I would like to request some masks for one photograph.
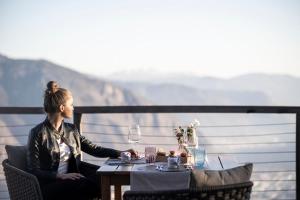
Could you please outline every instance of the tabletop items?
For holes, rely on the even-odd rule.
[[[161,149],[156,150],[156,147],[152,146],[147,146],[149,147],[145,147],[145,154],[141,154],[137,157],[131,157],[130,152],[121,152],[120,158],[116,159],[111,159],[107,160],[106,164],[111,165],[119,165],[140,164],[144,164],[146,163],[154,166],[156,162],[164,162],[168,169],[176,169],[180,166],[184,166],[186,168],[191,169],[195,168],[200,169],[204,168],[204,165],[206,161],[206,150],[202,147],[188,147],[187,149],[189,153],[170,151],[168,154]],[[192,160],[187,156],[192,154]],[[168,170],[163,170],[166,171]]]
[[[171,168],[178,168],[179,164],[183,164],[187,165],[192,168],[203,168],[205,162],[206,156],[206,152],[204,148],[198,145],[198,138],[196,130],[200,125],[200,123],[196,118],[190,125],[186,126],[178,126],[173,128],[178,143],[178,147],[175,151],[171,151],[167,154],[166,152],[161,149],[156,150],[156,147],[152,146],[145,147],[145,154],[139,154],[144,155],[146,163],[152,164],[155,162],[167,162],[170,169]],[[141,132],[140,128],[139,123],[129,127],[128,138],[128,142],[136,145],[140,140],[141,136]],[[126,163],[130,162],[129,152],[121,154],[121,160]]]
[[[203,180],[208,181],[209,179],[209,184],[214,183],[216,179],[212,179],[213,177],[217,177],[219,183],[226,175],[226,180],[230,181],[237,180],[238,177],[248,177],[251,167],[237,168],[239,165],[235,160],[223,155],[220,158],[222,162],[222,167],[218,158],[219,157],[210,155],[208,160],[205,163],[204,168],[199,170],[195,168],[189,169],[187,164],[179,164],[179,168],[168,168],[167,162],[156,162],[153,164],[146,163],[146,158],[130,160],[130,163],[125,163],[120,160],[122,159],[111,159],[107,160],[106,165],[101,166],[97,171],[97,173],[101,178],[101,183],[102,199],[106,200],[110,199],[111,189],[112,184],[115,188],[115,199],[121,199],[122,192],[121,187],[123,185],[131,185],[131,190],[146,190],[150,191],[155,190],[161,190],[186,189],[190,188],[190,184],[193,176],[190,175],[194,173],[196,177],[202,176],[201,181],[196,182],[196,186],[203,182]],[[208,175],[212,174],[212,176]]]

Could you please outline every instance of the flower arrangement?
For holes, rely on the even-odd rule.
[[[179,127],[174,129],[175,135],[177,138],[178,143],[181,147],[181,145],[185,145],[187,142],[187,145],[191,145],[196,146],[198,145],[198,142],[196,132],[196,128],[200,126],[200,122],[196,119],[188,126],[187,125],[186,132],[186,137],[185,135],[185,131],[180,125]]]
[[[183,128],[180,126],[179,127],[174,129],[175,134],[177,138],[178,144],[180,145],[184,144],[185,140],[184,142],[184,132],[185,132]]]

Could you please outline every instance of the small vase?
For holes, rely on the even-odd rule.
[[[183,153],[187,153],[186,149],[185,148],[184,144],[178,144],[178,148],[177,151],[179,154]]]
[[[193,130],[191,134],[191,135],[188,136],[188,146],[190,146],[197,147],[198,145],[198,138],[196,133],[196,129],[195,128],[191,129]]]
[[[188,156],[188,152],[186,148],[186,144],[178,144],[178,147],[177,152],[180,159],[179,160],[179,164],[186,164],[187,162]]]

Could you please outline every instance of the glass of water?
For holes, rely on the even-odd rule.
[[[197,147],[187,147],[188,150],[192,157],[191,163],[190,164],[194,166],[194,168],[200,169],[204,168],[204,166],[206,159],[206,151],[204,147],[199,146]]]
[[[128,127],[128,142],[131,144],[133,144],[133,148],[136,152],[137,151],[136,146],[136,144],[140,142],[141,134],[140,127],[137,123],[136,125],[132,125]]]
[[[199,147],[195,148],[194,157],[194,164],[195,168],[201,169],[204,168],[204,165],[206,157],[206,152],[204,147],[198,146]]]

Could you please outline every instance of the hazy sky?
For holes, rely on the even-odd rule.
[[[0,53],[15,58],[31,58],[36,59],[43,58],[86,73],[104,76],[114,72],[126,70],[143,69],[155,70],[161,72],[180,72],[221,77],[229,77],[250,72],[281,73],[300,76],[300,1],[282,0],[238,0],[234,1],[222,0],[217,1],[209,0],[205,1],[171,0],[129,1],[125,0],[115,1],[86,0],[82,1],[60,0],[39,1],[0,0]]]

